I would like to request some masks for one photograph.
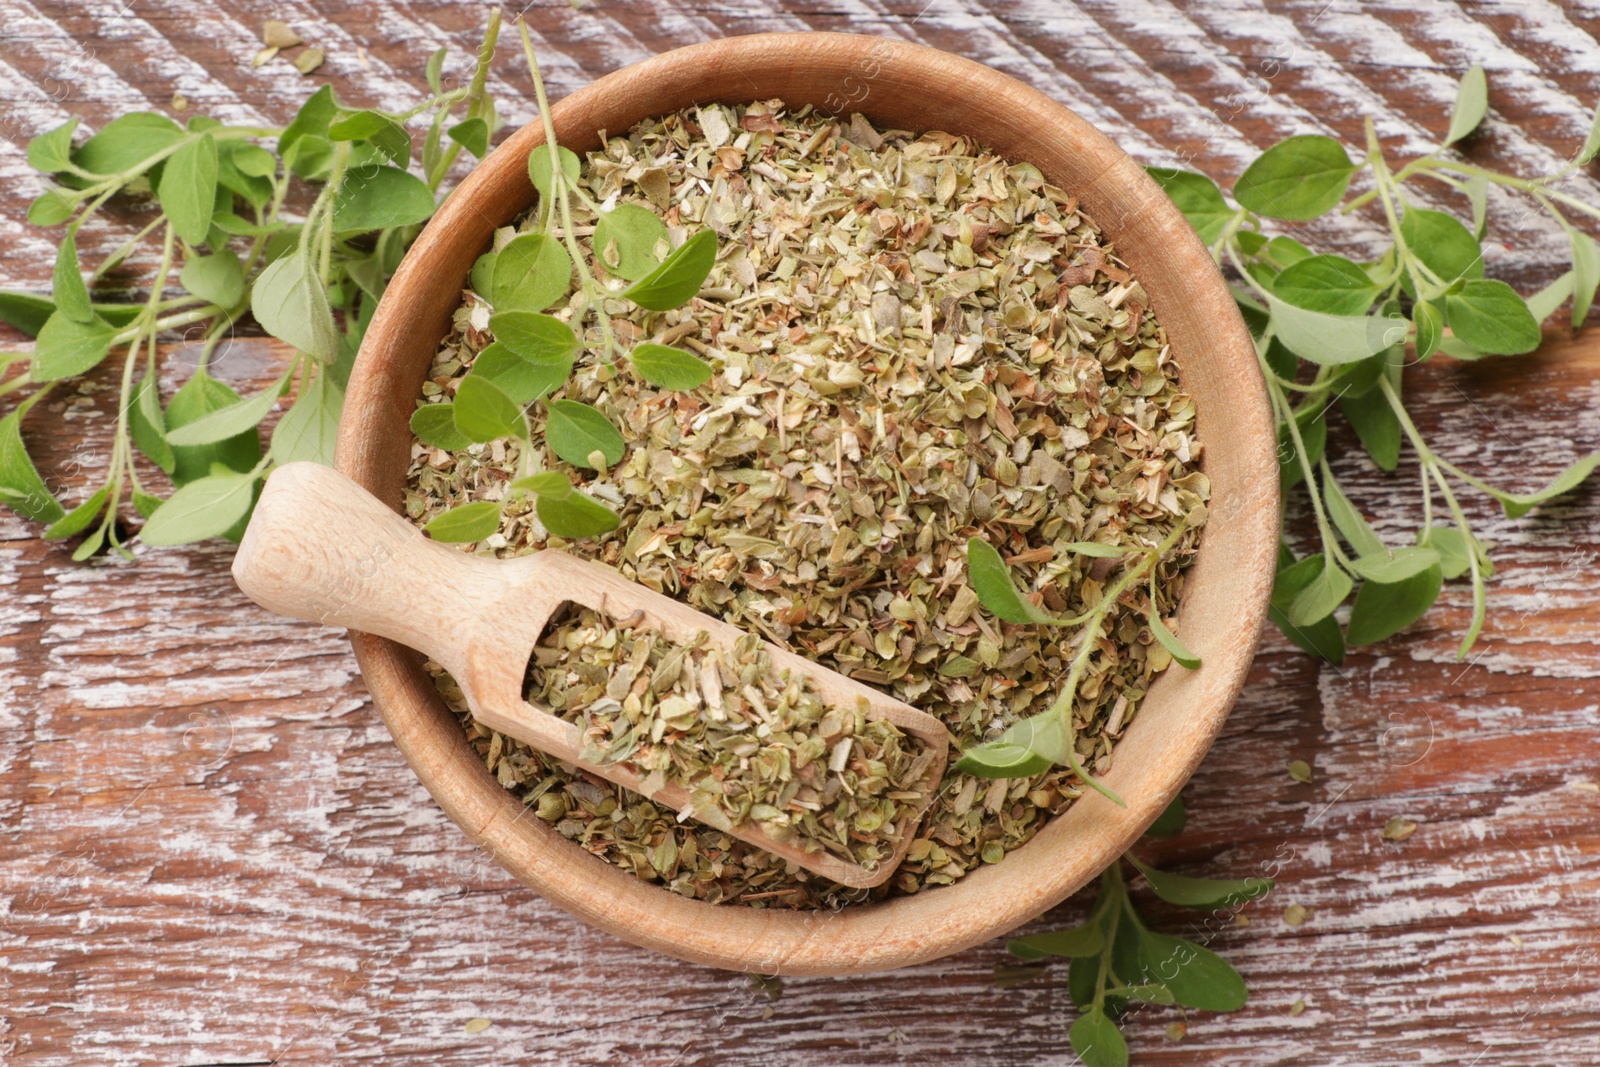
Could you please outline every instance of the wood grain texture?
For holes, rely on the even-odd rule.
[[[0,520],[0,1055],[13,1064],[392,1063],[1068,1063],[1064,975],[1050,970],[1020,989],[992,988],[1000,943],[878,978],[792,980],[774,1003],[739,978],[661,959],[587,928],[518,886],[434,807],[373,713],[342,634],[267,617],[229,584],[230,546],[143,552],[139,565],[76,564],[7,512]],[[1474,499],[1468,512],[1499,544],[1488,632],[1470,666],[1453,662],[1471,598],[1455,585],[1412,631],[1328,668],[1269,636],[1224,735],[1188,789],[1190,831],[1141,854],[1187,873],[1277,871],[1279,889],[1209,941],[1241,968],[1253,1000],[1240,1014],[1194,1017],[1181,1045],[1161,1036],[1172,1009],[1144,1012],[1127,1027],[1138,1064],[1585,1064],[1600,1058],[1600,964],[1594,936],[1600,857],[1595,561],[1600,555],[1600,498],[1588,489],[1515,523]],[[1545,169],[1577,148],[1600,85],[1600,8],[1585,4],[1435,3],[977,3],[601,4],[576,14],[561,3],[530,10],[558,97],[631,60],[708,37],[768,29],[852,29],[923,41],[992,64],[1074,107],[1145,163],[1185,158],[1226,180],[1278,136],[1321,130],[1355,141],[1367,113],[1394,152],[1416,152],[1445,129],[1453,78],[1473,60],[1489,67],[1496,127],[1466,146],[1471,158],[1502,167]],[[484,12],[466,3],[135,3],[132,7],[0,0],[0,121],[14,142],[81,112],[93,124],[182,91],[195,109],[282,123],[309,86],[284,64],[249,68],[260,20],[280,16],[330,52],[324,73],[351,102],[402,102],[416,93],[421,62],[438,43],[471,41]],[[1600,441],[1600,344],[1552,339],[1535,357],[1469,366],[1442,361],[1407,375],[1423,431],[1447,457],[1502,483],[1531,488]],[[99,392],[90,407],[34,412],[27,431],[54,485],[71,491],[108,447],[111,399]],[[1564,253],[1552,224],[1503,199],[1489,271],[1528,290],[1552,278]],[[1336,438],[1338,476],[1391,541],[1407,534],[1415,486],[1377,473]],[[0,213],[0,285],[43,289],[55,251],[49,236],[25,227],[15,196]],[[270,381],[282,359],[269,343],[239,340],[218,369],[237,384]],[[1303,229],[1324,246],[1366,251],[1378,230],[1352,219]],[[507,62],[497,75],[513,122],[530,118],[527,81]],[[34,191],[17,146],[0,146],[0,180]],[[132,212],[84,236],[102,254],[130,231]],[[1422,824],[1406,842],[1382,841],[1383,821],[1399,814]],[[1155,924],[1177,932],[1191,916],[1152,905]],[[1314,761],[1310,786],[1286,777],[1291,758]],[[1054,926],[1082,917],[1082,896],[1047,916]],[[1297,929],[1280,921],[1290,902],[1314,909]],[[169,387],[186,374],[181,351],[166,367]],[[1600,200],[1587,174],[1572,191]]]

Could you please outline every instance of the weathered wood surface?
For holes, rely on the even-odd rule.
[[[520,888],[440,814],[386,738],[339,633],[267,617],[228,581],[229,545],[142,553],[139,564],[77,564],[7,512],[0,526],[0,1060],[11,1064],[476,1063],[1067,1063],[1065,976],[1052,970],[1021,989],[992,987],[1000,942],[912,970],[868,978],[790,981],[774,1003],[737,977],[657,958],[580,925]],[[1470,666],[1453,662],[1470,597],[1458,587],[1414,630],[1329,668],[1269,637],[1229,728],[1188,790],[1191,830],[1147,855],[1192,873],[1276,871],[1280,887],[1210,941],[1245,974],[1253,1002],[1234,1016],[1194,1015],[1181,1045],[1162,1036],[1173,1009],[1149,1009],[1127,1027],[1137,1064],[1578,1064],[1600,1060],[1600,792],[1600,653],[1594,641],[1600,496],[1586,490],[1515,524],[1476,499],[1468,509],[1499,544],[1489,628]],[[1543,4],[1087,4],[957,2],[779,7],[671,1],[531,10],[557,95],[637,57],[709,36],[782,28],[852,29],[919,39],[1004,68],[1076,108],[1149,163],[1181,157],[1228,179],[1253,151],[1288,133],[1326,129],[1354,142],[1367,113],[1396,152],[1421,149],[1444,129],[1453,78],[1473,60],[1489,67],[1497,126],[1468,150],[1494,166],[1546,170],[1578,146],[1600,85],[1600,8]],[[418,90],[422,59],[441,42],[470,43],[484,9],[455,3],[64,3],[0,0],[0,125],[15,143],[78,112],[95,125],[130,107],[167,106],[174,91],[227,118],[284,122],[309,86],[330,79],[350,102],[400,102]],[[1443,362],[1409,373],[1422,427],[1442,453],[1500,482],[1531,487],[1600,442],[1600,342],[1552,339],[1535,358],[1472,366]],[[90,409],[35,412],[27,431],[53,483],[70,494],[107,452],[110,399],[101,392]],[[20,218],[33,182],[14,143],[0,147],[0,285],[43,289],[54,245]],[[1564,243],[1547,219],[1516,219],[1508,199],[1489,270],[1529,290],[1554,276]],[[1406,535],[1415,486],[1372,472],[1340,441],[1339,476],[1392,540]],[[282,63],[250,69],[260,20],[278,16],[330,53],[327,67],[307,80]],[[218,366],[235,383],[267,381],[281,358],[266,341],[237,342]],[[1359,221],[1310,228],[1312,239],[1360,250],[1377,232]],[[497,70],[512,120],[529,119],[526,80],[508,59]],[[1399,814],[1422,824],[1404,843],[1381,840],[1384,820]],[[114,219],[83,243],[104,252],[128,231]],[[1310,786],[1287,778],[1294,757],[1316,764]],[[1314,909],[1298,929],[1280,918],[1291,902]],[[1047,917],[1055,925],[1077,920],[1082,897]],[[1151,907],[1164,928],[1179,930],[1187,915]],[[1581,176],[1573,190],[1600,200],[1596,182]],[[184,375],[182,352],[168,362],[169,385]]]

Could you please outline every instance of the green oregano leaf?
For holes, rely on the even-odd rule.
[[[564,497],[574,490],[567,476],[557,471],[545,471],[518,478],[511,483],[510,488],[533,493],[540,496]]]
[[[46,540],[57,540],[69,538],[82,532],[104,509],[109,491],[107,486],[101,486],[98,490],[73,509],[45,529],[43,536]]]
[[[645,380],[663,389],[685,391],[694,389],[710,380],[714,372],[710,365],[695,355],[672,347],[654,343],[644,343],[635,347],[629,354],[629,359],[635,369]]]
[[[1374,556],[1387,553],[1386,547],[1367,521],[1348,499],[1337,481],[1325,473],[1322,483],[1322,495],[1329,519],[1359,556]]]
[[[15,410],[0,420],[0,502],[27,518],[48,524],[59,521],[66,513],[42,479],[27,452],[20,431],[21,413]]]
[[[1049,957],[1075,958],[1098,955],[1105,946],[1104,932],[1099,923],[1090,923],[1074,928],[1052,931],[1012,939],[1007,942],[1007,948],[1015,956],[1022,959],[1035,959]]]
[[[87,287],[80,270],[76,246],[76,229],[69,227],[58,250],[53,272],[52,293],[58,312],[79,323],[87,324],[92,322],[95,317]]]
[[[1288,605],[1287,616],[1290,622],[1297,627],[1306,627],[1330,616],[1349,595],[1353,587],[1353,581],[1340,567],[1326,560],[1324,565]]]
[[[600,453],[606,465],[611,466],[620,461],[626,449],[626,444],[620,433],[606,416],[591,406],[573,400],[557,400],[549,403],[545,435],[547,444],[560,458],[575,466],[589,468],[598,466],[592,461],[593,454]]]
[[[159,202],[178,236],[191,245],[204,244],[210,230],[213,211],[215,206],[218,170],[218,155],[216,141],[208,134],[202,134],[187,142],[164,162],[158,186]]]
[[[497,252],[492,275],[490,299],[496,311],[520,310],[537,313],[550,306],[565,295],[570,287],[572,266],[568,253],[555,238],[542,234],[521,234]]]
[[[1382,584],[1392,584],[1404,581],[1439,565],[1440,558],[1436,550],[1430,547],[1404,547],[1391,550],[1380,547],[1378,551],[1365,551],[1350,563],[1351,570],[1368,582]]]
[[[448,47],[442,46],[431,53],[425,64],[424,73],[426,81],[435,96],[443,94],[442,81],[442,68],[449,51]]]
[[[225,309],[231,309],[243,300],[245,293],[245,275],[241,261],[231,249],[221,248],[209,256],[189,256],[180,274],[180,283],[191,293]]]
[[[218,463],[236,471],[247,472],[255,467],[262,453],[258,431],[252,428],[228,440],[212,444],[182,447],[172,446],[173,460],[172,479],[175,485],[182,486],[208,476]],[[165,413],[165,424],[170,429],[182,427],[213,412],[240,403],[241,397],[231,388],[200,369],[172,396]]]
[[[1343,146],[1329,137],[1318,135],[1296,135],[1279,142],[1251,163],[1235,185],[1234,198],[1245,208],[1268,217],[1290,221],[1305,221],[1318,217],[1338,205],[1358,167],[1351,162]]]
[[[1431,357],[1438,349],[1443,336],[1443,315],[1436,305],[1430,302],[1419,302],[1413,308],[1413,320],[1416,331],[1416,339],[1415,346],[1418,359],[1425,360]]]
[[[717,236],[711,229],[700,229],[681,246],[672,252],[653,270],[620,295],[649,310],[664,311],[684,305],[697,294],[714,264],[717,250]]]
[[[1600,453],[1594,453],[1575,462],[1566,468],[1541,489],[1529,494],[1514,494],[1498,490],[1492,491],[1492,495],[1500,501],[1508,518],[1519,518],[1535,507],[1574,490],[1592,474],[1600,460]]]
[[[1600,285],[1600,245],[1588,234],[1574,228],[1569,233],[1571,248],[1573,287],[1571,322],[1572,328],[1576,330],[1582,327],[1591,308]]]
[[[1255,877],[1238,880],[1200,878],[1164,872],[1147,866],[1129,852],[1124,857],[1144,875],[1154,893],[1163,900],[1184,907],[1208,909],[1234,907],[1263,896],[1273,888],[1274,883],[1271,879]]]
[[[981,537],[971,537],[966,545],[968,579],[981,604],[992,614],[1006,622],[1060,625],[1059,620],[1035,605],[1017,588],[1003,559],[995,548]]]
[[[1067,543],[1061,546],[1063,550],[1078,555],[1096,558],[1120,559],[1131,551],[1128,547],[1106,544],[1099,542],[1080,542]]]
[[[1423,615],[1433,605],[1441,589],[1442,573],[1436,552],[1432,548],[1398,549],[1394,555],[1399,558],[1402,553],[1424,553],[1433,559],[1431,563],[1396,580],[1366,580],[1356,594],[1346,632],[1350,645],[1363,645],[1380,641],[1402,630]],[[1407,562],[1415,562],[1425,557],[1417,556]],[[1391,573],[1403,573],[1398,568]]]
[[[482,117],[471,117],[448,128],[446,133],[449,138],[464,147],[477,158],[482,159],[487,153],[490,133],[487,122]]]
[[[638,204],[620,203],[608,212],[602,212],[596,223],[593,240],[596,258],[607,271],[631,282],[642,278],[663,261],[657,253],[658,246],[664,248],[670,244],[666,225],[654,212]]]
[[[75,115],[61,125],[34,137],[28,142],[26,151],[29,164],[36,170],[48,176],[65,170],[71,165],[71,148],[73,135],[81,120]]]
[[[1128,1050],[1126,1041],[1114,1021],[1099,1007],[1091,1007],[1074,1022],[1069,1030],[1069,1040],[1083,1067],[1128,1067]]]
[[[1456,217],[1445,213],[1416,207],[1408,207],[1400,220],[1400,231],[1409,252],[1437,277],[1442,286],[1447,287],[1460,278],[1482,278],[1485,269],[1479,240]],[[1425,293],[1435,290],[1431,282],[1416,290],[1417,279],[1411,277],[1408,288]]]
[[[453,406],[454,421],[457,430],[471,442],[485,443],[504,437],[526,438],[529,434],[521,407],[504,392],[485,377],[468,374],[458,385]]]
[[[1447,580],[1453,580],[1469,572],[1471,565],[1469,554],[1474,552],[1478,557],[1480,571],[1486,579],[1493,574],[1493,565],[1489,560],[1484,545],[1475,538],[1468,540],[1457,527],[1436,525],[1418,532],[1418,542],[1432,548],[1438,553],[1442,577]]]
[[[1542,323],[1557,311],[1575,291],[1575,278],[1574,271],[1567,270],[1538,292],[1527,298],[1526,302],[1530,313],[1536,321]]]
[[[520,405],[529,404],[560,389],[569,378],[574,365],[571,357],[539,360],[528,359],[500,341],[487,346],[476,358],[468,376],[486,379],[492,382],[513,401]]]
[[[1273,293],[1287,303],[1303,309],[1339,316],[1361,316],[1369,309],[1377,295],[1379,288],[1361,267],[1347,259],[1334,255],[1315,255],[1300,260],[1285,268],[1274,282]]]
[[[112,175],[127,172],[142,173],[157,154],[187,135],[183,128],[165,116],[151,112],[133,112],[114,119],[73,152],[73,163],[96,175]]]
[[[257,476],[216,467],[213,473],[182,486],[155,511],[140,532],[141,541],[153,546],[170,546],[186,544],[225,534],[246,516],[254,501]]]
[[[1228,1012],[1242,1008],[1248,999],[1243,980],[1232,966],[1209,949],[1184,938],[1143,930],[1139,932],[1137,956],[1146,980],[1159,983],[1171,990],[1177,1003],[1200,1010]]]
[[[1403,318],[1378,315],[1335,315],[1297,307],[1273,295],[1266,298],[1271,314],[1271,327],[1275,335],[1287,347],[1302,358],[1320,365],[1338,365],[1368,358],[1404,339],[1410,331]]]
[[[547,199],[553,195],[551,179],[552,167],[548,146],[541,144],[532,150],[529,157],[528,168],[530,179],[542,199]],[[569,184],[576,185],[581,175],[581,162],[575,153],[564,147],[557,146],[562,170]]]
[[[571,539],[596,537],[616,529],[620,523],[620,517],[604,505],[582,493],[574,491],[566,494],[537,494],[535,509],[540,522],[555,536]]]
[[[1147,617],[1147,622],[1152,633],[1160,644],[1172,655],[1173,659],[1186,669],[1193,670],[1198,669],[1202,664],[1201,658],[1188,649],[1166,625],[1153,608]]]
[[[79,198],[69,191],[59,188],[51,188],[30,202],[26,216],[28,222],[34,225],[45,227],[57,225],[68,220],[75,212]]]
[[[1345,651],[1343,633],[1336,620],[1331,615],[1316,622],[1302,626],[1292,623],[1287,615],[1289,606],[1307,586],[1320,575],[1326,564],[1325,557],[1321,553],[1296,562],[1286,548],[1280,546],[1280,559],[1269,606],[1269,616],[1289,640],[1302,650],[1336,664],[1342,662]]]
[[[433,193],[421,179],[395,166],[364,167],[361,172],[347,177],[335,201],[333,215],[334,228],[341,232],[366,231],[410,225],[424,221],[432,215],[435,207]]]
[[[249,431],[258,425],[274,407],[282,392],[286,379],[282,378],[252,397],[218,409],[168,432],[167,439],[170,445],[185,446],[213,444]]]
[[[413,412],[410,421],[410,430],[423,442],[433,448],[448,451],[454,451],[466,448],[473,442],[456,428],[453,403],[444,402],[425,405]]]
[[[31,375],[35,381],[51,381],[78,376],[92,369],[105,359],[116,331],[110,324],[95,315],[86,323],[77,321],[58,311],[47,320],[37,336]]]
[[[136,446],[161,469],[170,475],[175,467],[175,453],[166,438],[166,425],[160,402],[158,382],[147,372],[136,387],[128,412],[130,435]]]
[[[317,372],[310,385],[303,388],[292,406],[280,419],[272,433],[269,450],[274,462],[279,465],[306,460],[332,466],[344,393],[328,371]]]
[[[1197,232],[1203,243],[1211,246],[1219,240],[1224,229],[1235,213],[1225,201],[1219,187],[1207,176],[1193,172],[1160,167],[1147,167],[1147,171],[1168,195]]]
[[[489,326],[497,341],[518,355],[535,362],[550,363],[573,360],[581,346],[571,326],[549,315],[525,311],[503,311],[491,316]]]
[[[339,336],[325,290],[304,250],[296,250],[275,260],[260,273],[252,287],[251,308],[256,320],[267,332],[319,360],[329,363],[338,357]]]
[[[1060,715],[1046,711],[1015,723],[998,738],[966,750],[953,766],[955,770],[983,778],[1002,778],[1029,777],[1066,762],[1067,746],[1065,727]]]
[[[332,142],[346,141],[370,143],[390,160],[404,164],[411,156],[411,138],[404,128],[389,116],[369,109],[348,114],[329,125],[327,137]],[[365,174],[358,173],[347,177],[347,182],[355,183],[364,180]]]
[[[1442,145],[1449,145],[1468,135],[1481,123],[1487,112],[1488,100],[1487,79],[1482,65],[1474,64],[1463,75],[1458,85],[1457,94],[1452,110],[1449,128]]]
[[[434,540],[449,543],[465,543],[481,541],[498,531],[502,510],[498,503],[481,501],[457,506],[442,513],[427,523],[422,529]]]
[[[1447,295],[1445,317],[1456,338],[1483,353],[1509,355],[1524,354],[1537,348],[1542,340],[1539,324],[1524,301],[1509,285],[1497,280],[1473,279],[1465,282],[1458,291]]]

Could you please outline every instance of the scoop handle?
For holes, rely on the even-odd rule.
[[[343,474],[319,463],[297,462],[278,467],[268,478],[231,567],[236,583],[254,602],[276,613],[308,621],[345,627],[389,638],[436,657],[461,643],[463,623],[470,624],[475,613],[461,610],[490,580],[480,561],[426,538],[416,527]]]

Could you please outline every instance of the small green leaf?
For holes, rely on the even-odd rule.
[[[432,53],[426,62],[424,70],[425,80],[435,95],[443,95],[442,80],[442,68],[449,51],[448,47],[441,46]]]
[[[549,403],[545,436],[547,444],[563,460],[577,467],[595,467],[590,458],[596,452],[601,453],[608,467],[621,460],[626,448],[626,443],[614,425],[600,412],[591,406],[570,400],[557,400]]]
[[[1577,461],[1563,470],[1542,489],[1528,494],[1514,494],[1496,490],[1491,494],[1500,501],[1508,518],[1519,518],[1535,507],[1575,489],[1590,476],[1600,462],[1600,453],[1594,453]]]
[[[1567,299],[1573,295],[1575,288],[1575,278],[1573,270],[1567,270],[1538,292],[1527,298],[1528,308],[1536,322],[1543,322],[1556,312]]]
[[[497,253],[489,252],[482,255],[475,261],[471,270],[468,282],[470,288],[475,292],[486,299],[490,298],[492,290],[492,283],[494,266],[497,259]]]
[[[1007,948],[1015,956],[1022,959],[1034,959],[1048,957],[1076,958],[1097,955],[1105,946],[1104,932],[1099,923],[1090,923],[1078,927],[1025,936],[1008,941]]]
[[[331,363],[339,354],[339,335],[325,291],[304,251],[296,250],[275,260],[260,273],[252,287],[251,308],[258,323],[269,333],[319,360]]]
[[[254,396],[211,412],[167,433],[167,441],[173,446],[191,446],[213,444],[239,435],[254,429],[274,407],[282,392],[286,379],[280,379]]]
[[[1367,579],[1356,593],[1347,629],[1347,639],[1351,645],[1363,645],[1380,641],[1400,631],[1422,616],[1434,603],[1441,588],[1442,574],[1437,553],[1431,548],[1397,549],[1396,557],[1404,553],[1423,553],[1407,561],[1408,565],[1424,558],[1431,558],[1432,562],[1418,571],[1396,566],[1385,572],[1385,580]],[[1356,560],[1357,567],[1365,561]],[[1403,573],[1404,577],[1391,577]]]
[[[1449,128],[1442,145],[1449,145],[1468,135],[1481,123],[1487,112],[1488,100],[1487,79],[1482,65],[1473,64],[1465,73],[1458,84],[1457,95],[1452,110]]]
[[[1207,909],[1234,907],[1263,896],[1272,889],[1274,884],[1271,879],[1254,877],[1240,880],[1212,879],[1194,877],[1164,872],[1147,866],[1130,853],[1124,855],[1144,876],[1157,896],[1169,903],[1186,907]]]
[[[481,501],[458,506],[441,513],[422,528],[435,541],[451,543],[464,543],[481,541],[498,531],[501,515],[500,503]]]
[[[1287,616],[1290,622],[1297,627],[1306,627],[1332,615],[1335,610],[1349,595],[1353,587],[1352,579],[1338,566],[1328,561],[1288,605]]]
[[[435,208],[433,194],[422,180],[398,167],[382,165],[367,168],[346,178],[335,201],[333,216],[335,229],[342,232],[368,231],[415,224],[430,218]]]
[[[1267,296],[1267,300],[1271,313],[1271,328],[1284,345],[1306,360],[1321,365],[1338,365],[1365,359],[1405,339],[1410,332],[1404,318],[1376,315],[1342,316],[1299,308],[1274,296]]]
[[[83,374],[96,366],[106,358],[116,330],[96,315],[87,323],[78,322],[58,310],[45,323],[38,334],[31,371],[34,381],[54,381]]]
[[[1118,559],[1137,549],[1126,546],[1111,545],[1099,542],[1084,542],[1080,541],[1067,543],[1059,547],[1065,551],[1088,557]]]
[[[46,528],[42,536],[48,540],[57,540],[69,538],[82,532],[104,510],[109,492],[108,487],[102,486],[98,490],[69,512]]]
[[[160,204],[178,236],[191,245],[200,245],[206,241],[215,205],[218,171],[218,155],[216,141],[208,134],[191,139],[164,162],[158,186]]]
[[[1378,551],[1363,554],[1351,561],[1350,566],[1354,573],[1369,582],[1384,584],[1392,584],[1407,580],[1439,564],[1439,554],[1431,547],[1404,547],[1392,550],[1384,549],[1380,547]]]
[[[1571,323],[1574,330],[1581,328],[1594,302],[1596,292],[1600,287],[1600,245],[1588,234],[1574,228],[1569,233],[1571,249],[1573,284]]]
[[[670,245],[668,232],[664,222],[654,212],[638,204],[623,203],[601,214],[596,224],[593,240],[596,258],[610,273],[631,281],[642,278],[662,262],[656,250]]]
[[[149,166],[153,157],[187,135],[183,129],[167,117],[151,112],[133,112],[114,119],[73,153],[73,161],[85,170],[98,175],[111,175],[127,172],[140,173]]]
[[[1212,1011],[1235,1011],[1247,1002],[1247,992],[1243,980],[1232,966],[1207,948],[1183,938],[1142,930],[1136,952],[1146,980],[1157,982],[1171,990],[1177,1003],[1196,1009]]]
[[[1128,1067],[1128,1050],[1126,1041],[1114,1021],[1100,1007],[1092,1007],[1075,1021],[1069,1031],[1069,1041],[1084,1067]]]
[[[954,765],[956,771],[987,779],[1025,777],[1041,773],[1065,761],[1067,754],[1065,729],[1061,716],[1047,711],[1015,723],[996,739],[966,750]]]
[[[1320,554],[1296,562],[1286,548],[1280,547],[1279,565],[1269,605],[1269,616],[1289,640],[1303,650],[1336,664],[1342,662],[1345,651],[1343,634],[1336,620],[1330,616],[1308,626],[1301,627],[1291,623],[1287,615],[1288,607],[1305,588],[1319,576],[1325,565],[1325,558]]]
[[[73,135],[80,122],[79,118],[74,116],[61,125],[34,137],[28,142],[26,151],[29,164],[36,170],[47,175],[65,171],[71,164],[71,148]]]
[[[468,376],[487,379],[519,405],[531,403],[560,389],[567,382],[573,367],[572,358],[538,361],[522,356],[503,343],[495,342],[486,347],[475,359]]]
[[[530,179],[542,199],[548,199],[552,194],[552,167],[548,146],[541,144],[532,150],[529,157],[528,168]],[[581,162],[575,153],[563,147],[557,146],[563,174],[571,185],[576,185],[581,175]]]
[[[1058,620],[1032,603],[1016,586],[1003,559],[995,548],[979,536],[968,540],[967,551],[968,579],[981,604],[992,614],[1006,622],[1058,625]]]
[[[1446,296],[1446,320],[1457,338],[1483,353],[1510,355],[1527,353],[1537,348],[1542,339],[1539,323],[1520,296],[1505,283],[1497,280],[1474,279],[1465,282],[1459,290]]]
[[[1574,160],[1580,166],[1588,164],[1600,151],[1600,104],[1597,104],[1588,133]]]
[[[238,257],[231,249],[223,248],[208,256],[193,256],[188,259],[180,274],[180,281],[191,293],[225,309],[231,309],[243,300],[245,293],[245,273]]]
[[[1186,809],[1181,793],[1174,798],[1145,832],[1142,836],[1153,839],[1164,839],[1177,836],[1185,827],[1187,818]]]
[[[457,430],[471,442],[488,442],[504,437],[526,438],[528,434],[526,420],[520,406],[486,378],[469,374],[459,384],[453,405],[454,421]]]
[[[134,489],[131,495],[136,510],[141,517],[148,520],[163,502],[160,498],[137,489]]]
[[[1325,451],[1327,430],[1323,406],[1313,405],[1302,409],[1294,416],[1306,454],[1307,461],[1313,469],[1319,463]],[[1299,451],[1286,423],[1280,423],[1277,428],[1278,438],[1278,455],[1280,463],[1280,487],[1286,490],[1302,482],[1305,469],[1299,458]]]
[[[513,239],[496,254],[491,283],[490,300],[497,311],[520,310],[538,313],[563,298],[570,288],[572,268],[570,257],[559,241],[544,234],[524,234]]]
[[[1436,305],[1430,302],[1418,302],[1413,309],[1413,320],[1416,330],[1416,352],[1419,360],[1429,359],[1438,349],[1443,335],[1443,315]]]
[[[370,110],[363,110],[343,116],[330,125],[327,135],[330,141],[369,142],[388,159],[403,164],[410,159],[412,139],[402,126],[389,116]],[[357,174],[347,177],[346,182],[360,182],[366,175]]]
[[[503,311],[491,316],[489,326],[497,341],[521,357],[540,363],[572,362],[581,345],[570,325],[549,315],[525,311]]]
[[[1473,547],[1469,550],[1468,541],[1457,527],[1436,525],[1418,532],[1418,542],[1434,549],[1439,555],[1442,577],[1447,580],[1457,579],[1470,571],[1469,551],[1477,551],[1480,571],[1486,579],[1493,574],[1493,568],[1484,545],[1474,537],[1471,542]]]
[[[1328,515],[1334,526],[1357,553],[1363,556],[1374,556],[1387,553],[1386,547],[1367,521],[1347,498],[1336,480],[1325,476],[1322,482],[1322,495]]]
[[[57,225],[66,221],[75,213],[79,198],[66,190],[58,188],[50,188],[30,203],[26,216],[28,222],[34,225],[45,227]]]
[[[1147,617],[1147,622],[1152,633],[1158,641],[1171,655],[1175,661],[1185,668],[1191,670],[1198,669],[1202,664],[1201,658],[1188,649],[1169,629],[1156,611],[1152,610]]]
[[[710,364],[690,353],[657,343],[644,343],[635,347],[629,355],[630,362],[643,378],[662,389],[685,391],[694,389],[710,380],[714,373]]]
[[[1169,196],[1196,231],[1203,243],[1211,245],[1217,242],[1234,213],[1227,205],[1219,188],[1209,177],[1198,173],[1159,167],[1147,167],[1147,171]]]
[[[1278,236],[1270,239],[1261,254],[1268,258],[1280,271],[1311,257],[1311,251],[1302,244],[1286,236]]]
[[[1422,293],[1431,297],[1460,278],[1481,278],[1485,271],[1479,240],[1454,216],[1441,212],[1408,206],[1400,222],[1400,231],[1409,252],[1439,279],[1439,287],[1428,281],[1423,287]],[[1412,277],[1407,288],[1414,291],[1418,279]]]
[[[678,307],[686,303],[697,294],[714,264],[717,251],[717,236],[711,229],[703,229],[690,236],[684,244],[669,254],[661,264],[621,294],[639,306],[649,310],[662,311]]]
[[[1339,316],[1361,316],[1370,308],[1379,290],[1361,267],[1347,259],[1334,255],[1316,255],[1300,260],[1284,269],[1275,281],[1273,289],[1275,295],[1285,302],[1303,309]]]
[[[291,408],[282,416],[272,433],[269,449],[274,462],[280,465],[300,461],[316,462],[331,466],[334,462],[335,446],[344,393],[327,372],[316,373],[311,384],[303,389]]]
[[[190,543],[225,534],[245,517],[253,504],[257,477],[251,474],[227,471],[202,477],[180,488],[157,509],[140,532],[141,539],[151,546],[170,546]]]
[[[158,382],[148,372],[138,383],[128,410],[130,434],[134,442],[147,457],[166,473],[171,474],[175,466],[175,453],[166,438],[165,418],[161,407]]]
[[[14,411],[0,420],[0,501],[24,517],[48,524],[59,521],[66,513],[43,481],[27,452],[20,431],[21,413]]]
[[[564,497],[574,490],[566,475],[556,471],[546,471],[525,476],[515,480],[510,484],[510,488],[533,493],[540,496]]]
[[[566,494],[539,494],[536,499],[536,513],[540,521],[552,535],[569,539],[579,539],[599,536],[617,528],[621,518],[606,506],[582,493],[574,491]]]
[[[69,227],[58,250],[53,273],[52,292],[58,312],[79,323],[86,324],[93,322],[95,316],[86,284],[80,272],[75,240],[76,234],[75,228]]]
[[[473,442],[456,428],[454,414],[454,405],[449,402],[424,405],[413,412],[409,424],[413,434],[432,448],[454,451],[468,447]]]
[[[488,152],[489,130],[486,121],[480,117],[472,117],[450,127],[446,132],[449,138],[467,149],[477,158],[482,159]]]
[[[1289,221],[1305,221],[1318,217],[1338,205],[1358,167],[1351,162],[1343,146],[1333,139],[1319,135],[1296,135],[1279,142],[1251,163],[1235,185],[1234,197],[1242,206],[1261,215]]]

